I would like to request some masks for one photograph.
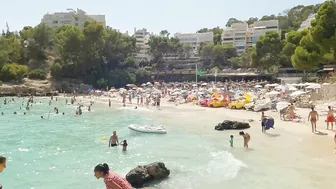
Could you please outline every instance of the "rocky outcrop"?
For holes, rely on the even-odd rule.
[[[168,177],[170,173],[170,170],[166,168],[164,163],[162,162],[155,162],[150,164],[142,166],[141,165],[133,169],[126,175],[126,179],[132,186],[136,188],[140,188],[144,186],[144,184],[148,184],[148,182],[158,181],[160,180]]]
[[[241,130],[250,128],[250,127],[249,123],[233,121],[226,120],[221,123],[219,123],[216,127],[215,125],[215,130],[220,130],[218,131],[227,130]]]

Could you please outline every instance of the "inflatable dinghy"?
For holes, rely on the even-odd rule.
[[[129,125],[129,127],[130,129],[138,132],[149,133],[166,134],[167,132],[167,130],[163,127],[165,126],[159,125],[160,126],[148,125],[140,125],[133,124]]]

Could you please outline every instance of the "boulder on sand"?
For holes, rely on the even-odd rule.
[[[250,128],[250,127],[249,123],[233,121],[226,120],[221,123],[219,123],[216,127],[215,125],[215,130],[220,130],[218,131],[227,130],[241,130]]]
[[[149,182],[156,181],[163,179],[168,177],[170,173],[170,170],[166,168],[164,163],[162,162],[155,162],[150,164],[142,166],[141,165],[133,169],[126,175],[126,180],[133,186],[131,187],[139,188],[143,187],[143,185]]]

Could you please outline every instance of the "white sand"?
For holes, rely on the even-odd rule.
[[[310,188],[314,189],[325,188],[331,189],[336,188],[335,181],[336,177],[335,173],[336,169],[336,155],[334,149],[334,132],[326,130],[325,115],[320,117],[317,130],[326,134],[322,135],[312,134],[310,124],[307,119],[310,109],[297,109],[296,113],[302,116],[304,123],[297,123],[281,121],[278,112],[267,111],[266,116],[272,116],[275,120],[275,130],[270,130],[265,134],[261,132],[260,119],[261,113],[251,112],[243,110],[232,110],[224,108],[207,108],[189,104],[184,104],[176,106],[172,103],[168,103],[163,99],[160,111],[155,107],[149,107],[146,114],[156,120],[168,126],[169,130],[176,128],[182,128],[189,132],[202,136],[204,140],[211,141],[214,147],[225,150],[228,149],[228,141],[231,134],[235,136],[234,141],[235,147],[232,152],[235,157],[245,162],[252,173],[242,173],[243,177],[248,177],[252,174],[259,178],[263,174],[268,173],[273,175],[274,179],[279,177],[279,181],[272,181],[279,184],[277,187],[272,185],[272,188],[282,188],[288,185],[288,188]],[[225,119],[241,121],[252,119],[255,121],[250,123],[251,128],[245,131],[251,135],[250,148],[249,150],[242,148],[243,144],[242,138],[238,135],[238,131],[215,131],[214,126]],[[100,97],[98,98],[79,98],[86,102],[93,100],[96,102],[105,104],[108,108],[108,97]],[[112,107],[121,107],[121,98],[112,98]],[[253,188],[262,188],[268,185],[263,184],[258,187],[257,182]],[[317,106],[317,110],[321,111],[324,106]],[[250,182],[256,179],[250,178],[246,183]],[[127,104],[127,107],[136,105]],[[245,188],[238,185],[237,188]],[[264,170],[259,173],[258,170]],[[135,99],[132,103],[136,103]]]

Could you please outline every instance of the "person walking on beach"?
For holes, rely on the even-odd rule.
[[[294,110],[295,112],[295,107],[293,103],[292,102],[288,109],[289,113],[289,118],[290,116],[291,121],[293,121],[295,117],[295,113]]]
[[[261,121],[262,132],[265,132],[265,123],[264,119],[266,118],[265,114],[262,110]]]
[[[2,172],[6,167],[6,158],[2,156],[0,156],[0,172]],[[0,182],[0,189],[2,189],[2,186]]]
[[[124,108],[126,105],[126,92],[123,92],[122,95],[122,101]]]
[[[109,99],[109,107],[111,107],[111,99]]]
[[[327,121],[327,130],[329,130],[329,122],[331,125],[331,130],[333,130],[333,126],[335,121],[334,112],[334,110],[330,107],[332,106],[328,106],[329,112],[328,110],[327,118],[326,123]]]
[[[118,145],[119,143],[118,137],[115,130],[114,132],[113,130],[113,134],[110,138],[109,143],[109,147],[114,147]]]
[[[132,189],[132,187],[130,183],[125,179],[121,177],[115,173],[111,172],[108,165],[105,163],[103,164],[98,164],[94,169],[94,174],[97,179],[103,178],[106,186],[106,189]]]
[[[312,129],[312,133],[313,133],[317,132],[316,127],[316,122],[318,121],[319,117],[318,113],[316,113],[318,112],[314,110],[314,106],[313,108],[312,106],[311,111],[308,116],[308,121],[312,122],[311,123]]]
[[[248,144],[251,138],[249,134],[248,133],[244,133],[242,130],[240,133],[239,131],[239,135],[243,137],[244,141],[244,147],[248,148]]]

